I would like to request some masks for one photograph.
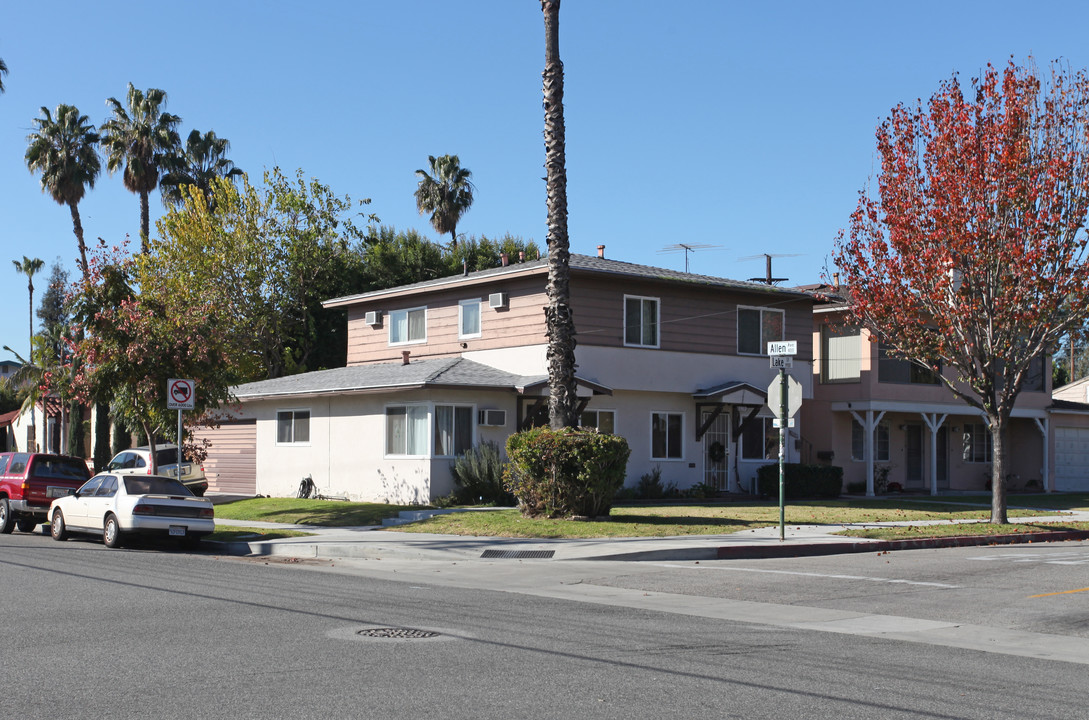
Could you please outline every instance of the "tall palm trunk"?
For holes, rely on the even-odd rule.
[[[37,449],[35,446],[37,441],[36,432],[36,402],[32,392],[30,398],[30,419],[27,431],[27,452],[33,452]],[[31,278],[28,283],[29,302],[28,319],[29,338],[28,364],[33,365],[33,283]]]
[[[549,269],[547,288],[548,304],[546,311],[548,345],[546,354],[549,376],[549,415],[551,428],[572,427],[578,424],[575,374],[575,330],[570,303],[569,239],[568,235],[565,152],[565,129],[563,111],[563,67],[559,54],[559,18],[560,0],[541,0],[546,36],[546,54],[543,78],[547,186]]]
[[[83,227],[78,209],[78,203],[70,202],[69,206],[72,218],[74,233],[77,239],[80,261],[80,270],[85,281],[89,272],[88,267]]]
[[[145,254],[149,251],[149,226],[150,222],[149,203],[149,192],[145,191],[140,191],[141,235],[141,252]]]

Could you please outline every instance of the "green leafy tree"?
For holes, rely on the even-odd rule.
[[[181,205],[184,200],[182,189],[187,186],[197,186],[208,201],[212,201],[212,181],[217,178],[235,178],[243,175],[243,171],[235,166],[226,156],[229,151],[228,139],[219,137],[212,131],[202,134],[197,130],[192,130],[186,140],[185,146],[164,160],[165,173],[160,181],[163,202],[176,206]]]
[[[157,471],[154,448],[155,438],[172,430],[177,415],[166,407],[166,389],[169,378],[196,378],[194,417],[229,402],[229,388],[236,380],[236,366],[225,334],[227,309],[211,301],[198,302],[159,291],[153,284],[144,282],[140,261],[121,248],[103,248],[92,258],[89,278],[82,282],[75,299],[76,318],[86,330],[75,349],[80,361],[71,382],[75,392],[83,397],[111,397],[114,414],[131,427],[139,427],[152,448],[152,474]]]
[[[451,237],[451,249],[457,247],[456,227],[461,218],[468,210],[473,202],[474,187],[471,181],[471,171],[461,167],[458,155],[443,155],[439,157],[429,156],[429,165],[430,173],[422,169],[416,170],[418,185],[415,195],[417,208],[421,215],[430,213],[430,223],[439,234],[449,233]]]
[[[43,293],[36,313],[40,322],[39,335],[48,339],[46,351],[51,358],[60,359],[65,349],[63,335],[71,325],[71,314],[68,307],[69,274],[59,259],[52,266],[46,289]]]
[[[144,269],[143,279],[158,291],[197,301],[211,299],[229,310],[225,319],[230,325],[230,337],[243,361],[246,379],[273,377],[323,367],[343,366],[346,355],[345,319],[342,312],[324,311],[320,301],[357,291],[363,269],[359,246],[362,236],[349,213],[356,204],[314,179],[306,180],[301,170],[290,179],[277,168],[265,173],[263,187],[254,187],[245,176],[240,187],[222,177],[212,182],[213,203],[209,205],[198,192],[190,192],[182,206],[169,210],[158,224],[161,239],[154,242]]]
[[[547,344],[546,353],[549,377],[549,415],[551,428],[574,427],[578,424],[578,402],[575,379],[575,329],[570,302],[570,283],[566,164],[565,159],[565,128],[563,108],[564,74],[559,52],[559,20],[560,0],[541,0],[545,29],[546,48],[543,81],[545,120],[544,132],[546,152],[548,224],[548,255],[549,271],[547,285],[548,304],[546,308]]]
[[[150,228],[149,195],[158,185],[165,160],[177,154],[181,139],[176,128],[180,121],[179,117],[161,110],[168,98],[164,90],[152,88],[143,93],[129,82],[125,104],[112,97],[106,101],[112,116],[101,125],[101,141],[106,153],[108,171],[112,173],[123,167],[123,186],[140,197],[141,251],[146,253]]]
[[[76,107],[60,103],[52,114],[47,107],[40,108],[40,117],[34,119],[35,130],[27,138],[29,144],[24,158],[29,170],[41,174],[41,187],[59,204],[69,206],[79,254],[80,271],[85,275],[87,271],[86,245],[78,206],[88,188],[93,188],[101,169],[97,147],[100,138],[85,114],[81,115]]]

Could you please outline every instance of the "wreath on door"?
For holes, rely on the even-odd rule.
[[[724,461],[726,457],[726,449],[724,444],[720,441],[713,441],[708,448],[708,456],[711,461],[715,463],[720,463]]]

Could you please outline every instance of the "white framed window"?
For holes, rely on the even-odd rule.
[[[773,418],[767,417],[757,417],[745,426],[742,433],[741,450],[741,460],[762,460],[779,459],[779,429],[773,427]]]
[[[298,444],[310,444],[310,409],[286,409],[278,410],[276,415],[277,421],[277,445]]]
[[[860,369],[863,346],[860,327],[854,326],[822,325],[821,330],[821,382],[827,384],[860,382],[861,373]]]
[[[624,295],[624,342],[625,346],[648,347],[659,348],[659,298]]]
[[[987,426],[981,423],[965,423],[962,437],[963,461],[973,463],[991,463],[993,458],[993,438]]]
[[[426,405],[391,405],[386,407],[386,456],[426,456],[428,451],[428,413]]]
[[[426,307],[413,308],[391,311],[389,315],[389,345],[426,342]]]
[[[758,355],[766,355],[767,343],[784,340],[784,332],[785,312],[781,310],[761,307],[738,306],[737,317],[737,350],[739,354]]]
[[[883,420],[875,426],[873,445],[875,462],[890,462],[890,431],[888,422]],[[861,424],[852,418],[852,461],[865,461],[864,431]]]
[[[474,436],[474,407],[457,405],[435,405],[434,409],[433,432],[433,455],[440,457],[454,457],[462,454],[472,447]]]
[[[593,427],[603,433],[611,434],[615,434],[615,411],[609,410],[589,410],[582,413],[580,417],[580,427]]]
[[[684,413],[651,412],[651,459],[658,460],[675,460],[683,458]]]
[[[481,333],[481,299],[477,299],[463,300],[459,302],[459,339],[480,337]]]

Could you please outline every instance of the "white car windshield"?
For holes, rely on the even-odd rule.
[[[192,494],[184,485],[175,479],[155,476],[142,477],[136,476],[125,476],[124,481],[126,492],[130,495],[154,494],[177,495],[188,495]]]

